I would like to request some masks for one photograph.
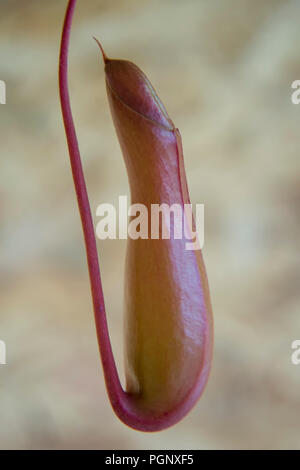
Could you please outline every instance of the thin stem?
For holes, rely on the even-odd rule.
[[[121,386],[112,352],[107,323],[104,300],[98,257],[97,248],[91,212],[82,166],[80,153],[71,109],[68,86],[68,54],[71,29],[76,0],[69,0],[64,23],[61,42],[59,68],[59,84],[61,105],[70,158],[71,167],[82,225],[84,236],[90,281],[99,348],[108,392],[113,407],[118,406],[124,397],[125,393]]]

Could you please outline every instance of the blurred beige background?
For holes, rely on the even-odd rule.
[[[205,203],[205,255],[215,316],[215,352],[212,372],[205,394],[191,413],[175,427],[157,434],[143,434],[125,427],[113,414],[106,395],[98,353],[81,228],[74,193],[58,98],[57,77],[59,42],[66,1],[0,0],[0,78],[7,83],[7,105],[0,105],[1,166],[0,177],[0,338],[7,344],[7,366],[0,366],[0,447],[30,449],[92,448],[107,449],[205,449],[300,448],[300,366],[291,365],[291,341],[300,339],[299,244],[300,161],[299,120],[300,106],[291,105],[291,82],[300,78],[299,43],[300,2],[281,0],[150,0],[78,0],[71,42],[71,96],[93,213],[100,202],[116,203],[120,194],[128,194],[126,173],[109,112],[99,51],[91,37],[95,34],[103,43],[108,55],[133,60],[148,75],[182,134],[187,174],[192,203]],[[105,241],[98,243],[109,322],[114,350],[122,375],[122,295],[125,242]]]

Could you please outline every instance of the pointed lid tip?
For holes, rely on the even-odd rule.
[[[95,40],[99,47],[101,51],[104,63],[105,64],[110,60],[104,51],[103,47],[102,46],[102,45],[98,39],[93,36],[94,41]]]

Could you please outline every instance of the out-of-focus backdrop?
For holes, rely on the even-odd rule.
[[[205,203],[205,256],[215,317],[215,349],[212,373],[204,395],[192,412],[175,427],[157,434],[143,434],[127,428],[114,416],[107,399],[98,353],[82,234],[74,193],[59,105],[57,79],[59,44],[66,1],[0,0],[0,78],[7,84],[7,105],[0,105],[0,137],[1,159],[0,182],[0,337],[7,345],[7,364],[0,366],[0,448],[51,449],[70,448],[129,449],[300,448],[300,367],[291,363],[291,341],[300,339],[299,244],[300,161],[299,120],[300,107],[291,103],[291,82],[300,78],[299,43],[300,2],[296,0],[172,0],[84,0],[78,1],[71,40],[70,67],[71,98],[93,212],[101,202],[117,203],[119,195],[128,194],[127,176],[108,108],[101,57],[92,36],[100,38],[109,56],[130,59],[143,69],[154,85],[182,135],[187,173],[192,203]],[[111,336],[116,357],[122,375],[122,322],[123,270],[126,241],[104,241],[98,243]]]

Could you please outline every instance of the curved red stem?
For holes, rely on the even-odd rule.
[[[68,53],[71,28],[74,11],[76,4],[76,0],[70,0],[67,9],[63,29],[61,42],[59,68],[59,87],[62,112],[69,150],[72,172],[81,219],[84,236],[90,280],[96,326],[101,358],[103,366],[108,392],[113,408],[120,407],[122,400],[126,399],[126,395],[121,386],[112,352],[109,336],[99,264],[95,235],[89,201],[81,162],[81,158],[74,124],[72,114],[69,95],[68,84]]]

